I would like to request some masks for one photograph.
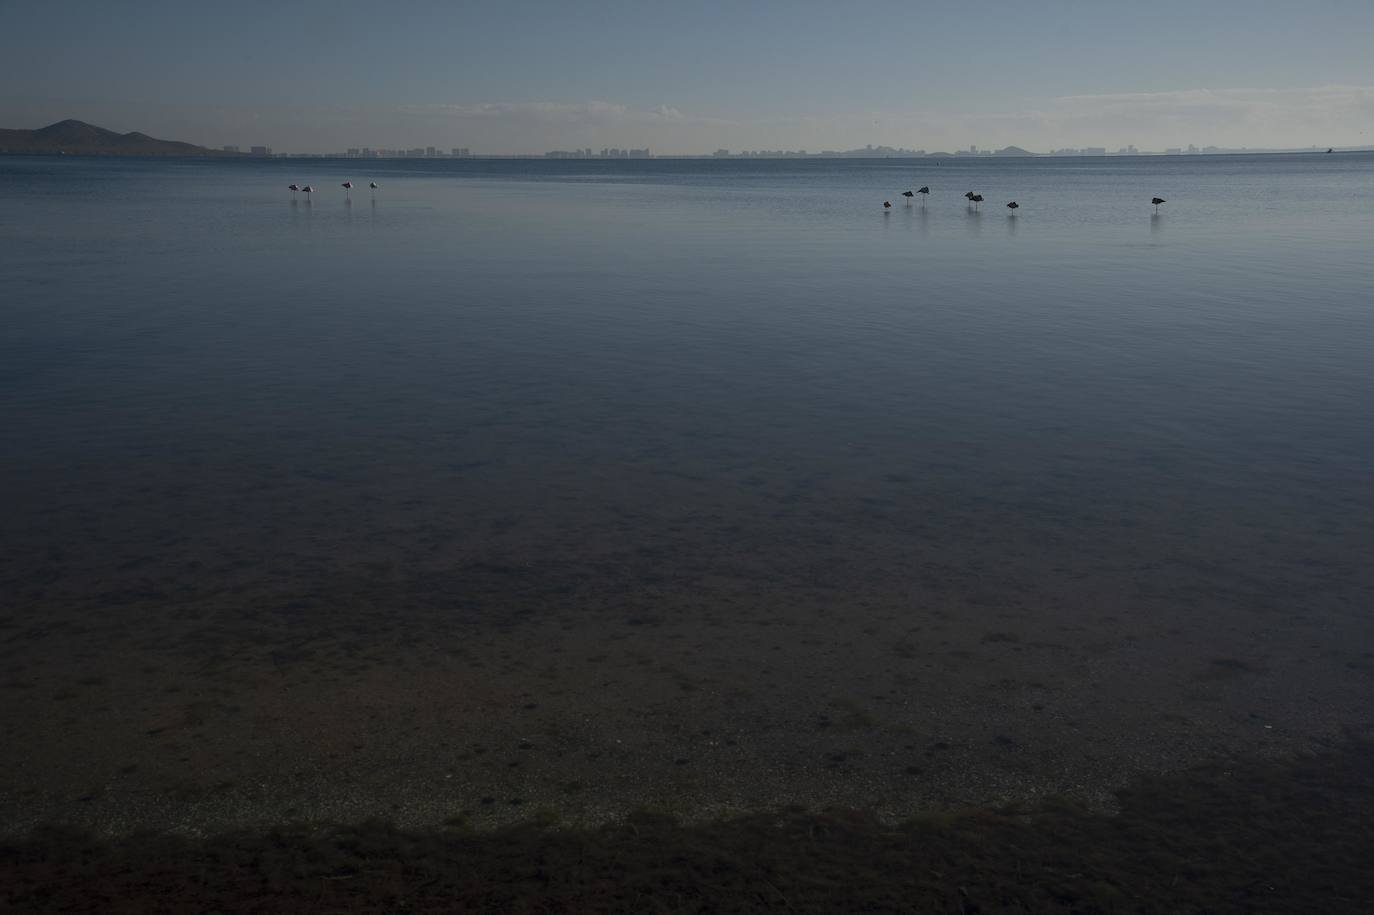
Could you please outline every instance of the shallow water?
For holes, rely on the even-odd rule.
[[[1374,267],[1368,257],[1374,154],[997,161],[185,161],[0,158],[0,504],[0,649],[7,672],[0,789],[18,824],[68,816],[103,823],[259,820],[290,805],[301,816],[400,810],[418,821],[455,809],[556,796],[593,817],[647,800],[731,805],[832,800],[887,809],[1112,783],[1130,768],[1165,768],[1235,748],[1282,751],[1362,722],[1371,671],[1374,532]],[[898,193],[923,184],[931,198],[908,208]],[[290,181],[316,185],[314,200],[292,199]],[[971,188],[988,199],[972,212],[960,195]]]

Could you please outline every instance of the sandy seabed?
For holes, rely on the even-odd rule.
[[[642,543],[570,538],[558,549],[503,543],[500,531],[475,531],[472,544],[421,523],[367,542],[311,528],[311,540],[282,551],[279,538],[210,545],[169,528],[164,536],[110,537],[80,552],[36,544],[5,566],[0,802],[7,834],[57,822],[112,835],[150,827],[198,834],[292,822],[349,822],[382,816],[405,827],[436,826],[455,816],[488,827],[527,819],[536,811],[592,826],[646,808],[692,819],[791,805],[866,809],[892,821],[924,810],[1029,801],[1062,793],[1103,808],[1130,778],[1238,756],[1287,757],[1319,749],[1365,723],[1374,657],[1358,608],[1314,611],[1271,586],[1286,570],[1222,563],[1194,575],[1104,590],[1105,572],[1084,573],[1066,558],[1046,593],[1044,567],[1058,547],[1024,545],[995,567],[976,556],[916,555],[875,516],[870,532],[835,545],[706,537],[693,528]],[[987,555],[1015,536],[987,528]]]
[[[1293,797],[1278,772],[1341,755],[1367,731],[1374,658],[1368,576],[1358,511],[1276,500],[1248,511],[1228,496],[1180,507],[1167,467],[1139,466],[1149,498],[1098,493],[1080,480],[979,485],[937,454],[915,468],[872,447],[829,478],[801,467],[722,463],[693,473],[644,453],[639,461],[407,463],[408,475],[340,462],[253,469],[212,461],[190,469],[120,461],[80,468],[31,462],[14,482],[0,560],[0,801],[15,911],[90,910],[90,899],[127,900],[126,911],[175,910],[195,893],[271,910],[438,910],[457,897],[472,911],[642,910],[650,882],[663,881],[662,911],[828,910],[886,886],[869,911],[1123,911],[1122,899],[1220,898],[1269,874],[1275,853],[1335,868],[1367,845],[1357,767],[1340,762]],[[1228,770],[1261,773],[1220,812],[1203,802],[1211,788],[1163,788],[1191,800],[1141,830],[1158,851],[1163,829],[1200,843],[1136,869],[1144,844],[1114,845],[1100,881],[1074,856],[1131,834],[1141,784],[1201,765],[1222,786]],[[1286,870],[1285,901],[1368,899],[1361,877],[1324,878],[1318,893]],[[871,883],[838,848],[870,854],[898,884]],[[1331,808],[1315,825],[1346,836],[1333,846],[1307,828],[1310,801]],[[1204,839],[1224,819],[1247,837],[1221,848]],[[1057,889],[1002,890],[1050,867]],[[681,864],[734,842],[725,862]],[[934,846],[904,821],[942,824]],[[958,862],[902,867],[955,847]],[[939,817],[969,809],[1000,811],[947,824]],[[1025,816],[1068,833],[1022,832]],[[614,850],[644,850],[644,861],[620,865]],[[1036,864],[1006,850],[1044,845]],[[564,855],[603,855],[578,871]]]

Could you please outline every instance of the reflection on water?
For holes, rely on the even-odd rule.
[[[972,205],[968,205],[965,212],[966,222],[970,234],[977,236],[981,235],[982,229],[982,214],[980,210]]]

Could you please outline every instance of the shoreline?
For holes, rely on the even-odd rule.
[[[567,828],[547,819],[483,833],[459,819],[432,830],[405,830],[379,820],[322,828],[285,826],[262,832],[244,830],[198,839],[145,833],[132,842],[106,843],[76,831],[49,828],[0,844],[8,865],[0,890],[8,906],[30,910],[78,910],[99,898],[103,912],[179,911],[183,906],[260,911],[512,911],[776,911],[1144,912],[1353,911],[1374,897],[1374,872],[1365,865],[1374,855],[1374,743],[1355,736],[1323,752],[1289,759],[1215,762],[1174,774],[1137,779],[1119,793],[1120,813],[1106,816],[1057,797],[1034,804],[931,813],[893,826],[863,811],[774,811],[692,825],[646,811],[598,829]]]

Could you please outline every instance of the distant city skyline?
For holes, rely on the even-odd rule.
[[[547,150],[541,153],[518,153],[498,151],[474,151],[467,147],[454,147],[447,150],[432,146],[405,148],[350,147],[344,150],[279,152],[268,146],[251,146],[245,151],[239,144],[224,144],[221,151],[269,157],[326,157],[356,159],[420,158],[526,158],[571,159],[719,158],[727,158],[936,157],[940,158],[1168,156],[1254,153],[1331,151],[1330,147],[1315,145],[1282,148],[1199,146],[1195,144],[1158,150],[1140,149],[1133,144],[1113,150],[1098,145],[1037,151],[1013,145],[999,149],[981,149],[975,144],[966,149],[944,150],[909,149],[869,144],[865,146],[838,150],[730,150],[722,147],[710,153],[679,153],[657,154],[647,147],[633,148],[603,147],[598,150],[592,147]],[[1368,146],[1342,149],[1374,149]]]
[[[662,154],[709,154],[717,149],[836,150],[864,143],[914,149],[1023,146],[1029,149],[1240,147],[1360,146],[1374,144],[1374,58],[1366,47],[1374,26],[1374,4],[1156,1],[1149,4],[1016,3],[1009,0],[974,0],[961,4],[874,2],[842,6],[817,2],[667,5],[609,1],[594,10],[532,0],[496,5],[448,5],[401,0],[385,10],[354,0],[219,5],[148,0],[136,14],[90,0],[11,0],[0,15],[0,126],[34,128],[66,117],[220,147],[268,145],[281,152],[427,147],[535,155],[556,149],[651,148]]]

